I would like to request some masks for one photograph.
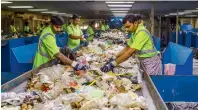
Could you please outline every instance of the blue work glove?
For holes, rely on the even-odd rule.
[[[87,66],[81,63],[80,63],[73,61],[72,66],[73,67],[75,71],[84,70],[84,71],[87,70]]]
[[[100,68],[101,71],[106,73],[110,71],[113,71],[114,67],[118,64],[114,61],[108,62],[110,61],[108,61],[104,66]]]

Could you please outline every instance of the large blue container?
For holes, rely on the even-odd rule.
[[[160,38],[156,37],[153,36],[152,39],[153,37],[153,41],[155,46],[158,52],[159,51],[161,50],[160,43],[161,45],[160,40]]]
[[[178,35],[178,44],[183,45],[184,47],[185,42],[184,41],[184,37],[181,30],[180,32],[179,30]]]
[[[156,87],[159,92],[161,97],[162,97],[165,102],[171,102],[175,101],[184,102],[198,102],[198,94],[197,96],[198,90],[198,76],[151,76],[151,78]]]
[[[24,38],[16,38],[18,39],[4,40],[2,41],[1,50],[1,71],[6,72],[10,72],[10,58],[11,48],[12,48],[20,46],[25,45],[25,43]]]
[[[192,25],[188,23],[186,23],[182,25],[181,28],[182,31],[192,31]]]
[[[170,32],[169,35],[169,41],[175,43],[176,43],[176,32]]]
[[[188,47],[192,47],[191,46],[192,32],[190,31],[183,31],[184,45],[184,46]]]
[[[56,42],[58,47],[62,47],[67,46],[68,40],[68,34],[66,33],[67,34],[57,35],[56,38]]]
[[[193,72],[193,54],[192,49],[182,46],[178,44],[172,43],[170,42],[168,46],[165,50],[163,54],[163,67],[164,69],[164,64],[173,63],[171,64],[176,64],[176,68],[175,75],[191,75],[193,74],[192,70]]]
[[[40,42],[39,41],[39,36],[31,36],[33,37],[28,37],[24,38],[25,40],[25,45],[36,43]]]
[[[1,85],[2,85],[15,78],[21,75],[23,73],[17,73],[5,72],[1,72]]]
[[[15,73],[18,72],[16,73],[21,73],[26,72],[32,69],[33,62],[37,48],[37,45],[39,44],[35,43],[33,44],[31,44],[27,45],[14,48],[11,49],[11,60],[10,62],[11,72]]]

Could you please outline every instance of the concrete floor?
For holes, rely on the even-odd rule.
[[[198,75],[198,60],[194,59],[193,60],[193,75]]]

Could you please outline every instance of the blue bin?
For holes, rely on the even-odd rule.
[[[192,29],[193,29],[191,24],[187,23],[186,23],[182,25],[181,28],[182,31],[192,31]]]
[[[26,45],[36,43],[40,42],[39,41],[39,36],[34,36],[30,37],[23,38],[25,39],[25,43]]]
[[[18,39],[4,40],[2,41],[1,50],[1,71],[6,72],[10,72],[10,60],[11,48],[14,48],[20,46],[25,45],[25,43],[24,38],[16,38]]]
[[[56,37],[56,42],[58,47],[62,47],[67,46],[68,40],[68,34],[63,34],[61,35]]]
[[[192,47],[191,46],[192,32],[190,31],[183,31],[184,45],[184,46],[188,47]]]
[[[198,90],[198,76],[151,76],[151,78],[156,87],[159,92],[161,97],[163,98],[164,102],[172,102],[176,101],[183,102],[198,102],[198,94],[197,96]]]
[[[170,42],[176,43],[176,32],[170,32],[169,39]]]
[[[176,64],[176,68],[175,75],[191,75],[193,74],[192,70],[193,72],[193,54],[192,49],[182,46],[178,44],[172,43],[170,42],[168,46],[165,50],[163,54],[163,70],[164,68],[164,64],[173,63],[171,64]]]
[[[153,36],[152,39],[153,37],[153,41],[155,46],[158,52],[159,51],[161,50],[160,43],[160,38],[156,37]]]
[[[11,68],[11,72],[20,72],[18,73],[26,72],[32,69],[33,61],[33,60],[35,56],[38,44],[39,43],[33,43],[35,44],[31,44],[27,45],[14,48],[11,49],[11,58],[10,62],[11,66],[10,66]]]
[[[181,30],[180,32],[179,30],[178,35],[178,44],[183,45],[183,47],[185,43],[184,42],[184,37]]]
[[[23,73],[17,73],[5,72],[1,72],[1,85],[2,85],[15,78],[21,75]]]

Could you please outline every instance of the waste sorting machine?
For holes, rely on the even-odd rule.
[[[151,110],[168,110],[166,106],[154,84],[150,77],[144,70],[144,67],[143,69],[143,74],[142,85],[142,89],[140,90],[140,94],[142,94],[146,99],[146,101],[148,105],[148,109]],[[44,70],[46,68],[51,67],[55,65],[56,64],[52,63],[54,61],[50,61],[50,62],[44,64],[39,67],[29,71],[14,79],[6,83],[1,86],[2,88],[2,93],[9,92],[15,92],[17,93],[24,92],[26,89],[27,84],[30,78],[34,76],[42,70]],[[105,42],[105,46],[106,45],[112,44],[112,39],[111,39],[107,42]],[[106,48],[101,45],[100,44],[101,48]],[[77,51],[81,51],[81,48],[80,50]],[[119,43],[121,42],[116,42]],[[98,42],[97,40],[96,42]],[[93,44],[95,44],[94,42]],[[130,69],[129,67],[128,69]]]

